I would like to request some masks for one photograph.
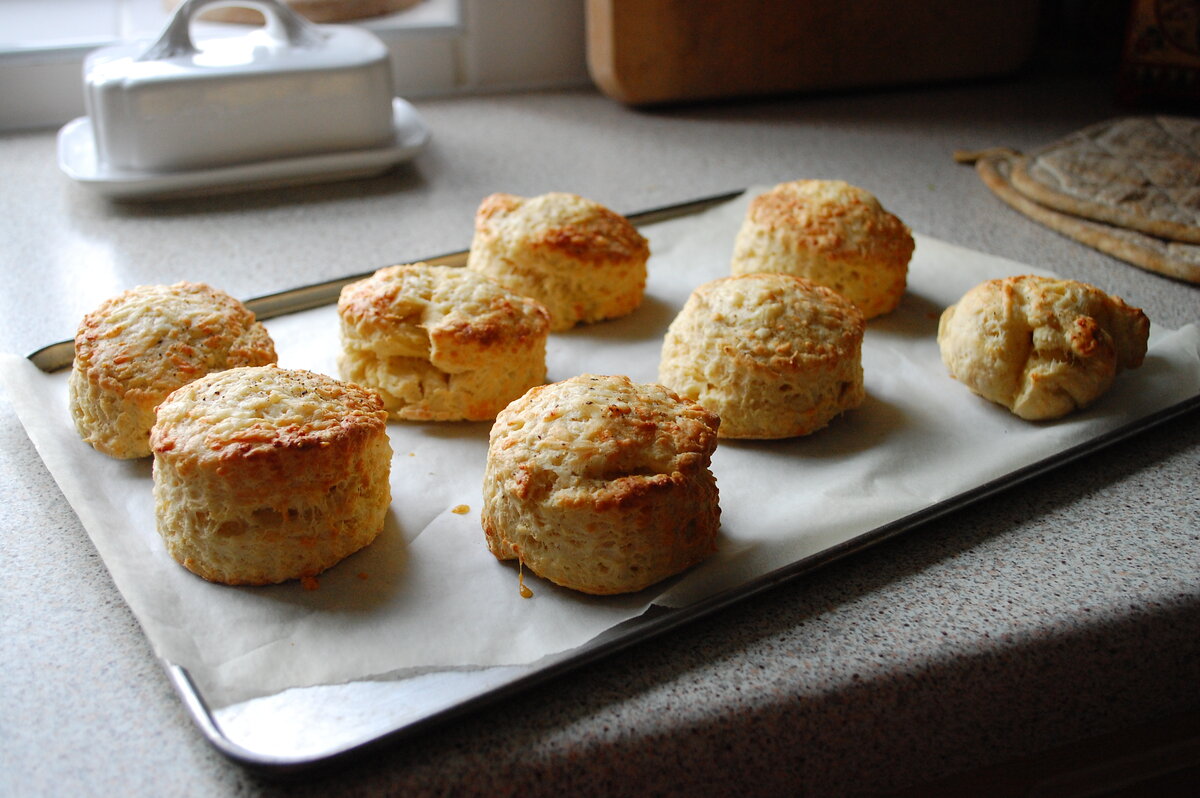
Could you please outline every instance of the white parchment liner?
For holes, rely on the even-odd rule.
[[[652,603],[678,607],[733,587],[1200,394],[1200,331],[1194,323],[1176,332],[1152,326],[1150,352],[1142,368],[1121,374],[1112,390],[1087,411],[1052,423],[1028,423],[972,395],[946,375],[935,340],[938,314],[971,287],[984,280],[1036,269],[919,236],[906,295],[898,311],[870,322],[863,351],[867,402],[811,437],[775,442],[721,441],[712,464],[720,489],[723,524],[718,554],[683,576],[632,596],[593,598],[563,590],[526,574],[534,598],[519,597],[516,566],[498,563],[485,548],[478,516],[488,423],[391,424],[393,506],[385,530],[374,544],[324,574],[316,591],[294,583],[266,588],[233,588],[206,583],[170,560],[154,528],[150,461],[122,462],[97,453],[78,440],[67,411],[66,371],[46,376],[24,358],[6,354],[0,362],[11,402],[159,655],[186,669],[213,708],[301,686],[340,683],[401,670],[525,664],[581,645],[621,621],[638,616]],[[630,317],[551,336],[548,352],[551,381],[583,373],[624,373],[639,381],[655,381],[662,334],[695,285],[727,274],[732,242],[751,193],[701,214],[644,227],[653,251],[644,305]],[[268,321],[283,366],[336,373],[337,327],[335,311],[329,306]]]

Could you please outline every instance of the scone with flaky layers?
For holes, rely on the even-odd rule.
[[[342,345],[338,368],[342,378],[378,390],[386,407],[395,418],[421,421],[492,420],[503,407],[531,387],[545,382],[549,316],[541,305],[467,269],[418,263],[388,267],[343,288],[338,304]]]
[[[841,413],[859,406],[865,398],[861,352],[865,325],[862,315],[843,295],[807,280],[781,273],[756,273],[714,280],[695,289],[664,335],[658,380],[688,399],[692,399],[721,416],[721,437],[767,439],[806,435],[823,427]]]
[[[628,377],[584,375],[530,390],[500,413],[491,431],[484,477],[482,523],[489,549],[500,560],[517,559],[532,572],[559,585],[591,594],[612,594],[637,591],[688,568],[714,553],[720,515],[716,482],[709,467],[721,420],[713,413],[659,385],[634,383]]]
[[[266,366],[239,368],[207,375],[173,392],[159,407],[151,438],[153,450],[153,488],[157,527],[172,558],[206,580],[234,585],[266,585],[318,574],[371,543],[382,530],[390,502],[391,447],[387,433],[387,414],[373,391],[312,372]]]
[[[550,311],[552,332],[564,331],[580,323],[589,323],[627,315],[642,303],[647,273],[648,242],[626,218],[595,202],[573,194],[556,192],[528,198],[498,192],[484,199],[476,213],[474,235],[468,257],[468,268],[498,281],[514,292],[537,299]]]
[[[781,272],[805,278],[838,291],[852,301],[867,319],[893,311],[905,293],[908,265],[916,245],[909,229],[868,191],[839,180],[798,180],[779,184],[752,200],[735,241],[731,270],[734,275],[756,272]]]
[[[1119,370],[1141,366],[1147,347],[1149,321],[1143,312],[1091,285],[1077,281],[1025,275],[987,281],[975,287],[941,314],[937,338],[942,358],[951,375],[981,397],[1009,408],[1015,415],[1028,420],[1054,419],[1089,405],[1110,388]]]
[[[142,285],[109,299],[83,318],[75,337],[73,366],[68,381],[70,411],[79,435],[97,450],[117,458],[138,458],[150,455],[149,436],[156,406],[175,389],[207,373],[237,367],[276,363],[275,347],[266,329],[243,304],[224,292],[201,283],[181,282],[171,285]]]

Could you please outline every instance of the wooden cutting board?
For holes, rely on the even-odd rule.
[[[595,83],[609,97],[633,105],[936,81],[1004,74],[1018,69],[1032,54],[1038,24],[1038,0],[966,2],[960,0],[600,0],[586,0],[588,65]]]

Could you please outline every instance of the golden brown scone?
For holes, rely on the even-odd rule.
[[[237,366],[275,364],[275,348],[267,331],[241,302],[221,291],[200,283],[180,282],[173,285],[140,286],[109,299],[83,318],[75,338],[74,362],[68,383],[70,410],[80,436],[99,451],[117,458],[136,458],[150,455],[149,436],[156,406],[175,389],[207,373]]]
[[[157,526],[168,552],[187,569],[210,581],[236,585],[263,585],[316,575],[372,542],[382,529],[390,502],[391,448],[386,429],[387,415],[378,396],[367,389],[312,372],[267,366],[239,368],[207,375],[175,391],[160,406],[152,434],[154,494]]]
[[[535,298],[551,312],[551,332],[565,331],[581,322],[589,323],[630,314],[643,300],[649,253],[648,243],[627,219],[595,202],[567,193],[549,193],[528,199],[499,192],[484,199],[475,216],[475,231],[468,258],[469,268],[498,281],[518,294]]]
[[[809,279],[847,296],[868,319],[894,310],[905,292],[908,265],[915,246],[910,230],[898,218],[883,208],[875,196],[863,189],[835,180],[799,180],[780,184],[753,199],[735,241],[731,272],[736,275],[757,272],[782,272]]]
[[[718,416],[658,385],[633,383],[628,377],[584,375],[532,389],[501,412],[491,430],[483,489],[482,523],[489,549],[500,560],[518,559],[536,574],[565,587],[593,594],[611,594],[637,591],[696,564],[714,552],[720,515],[716,482],[709,468],[720,422]]]
[[[1110,388],[1117,371],[1140,366],[1146,353],[1149,321],[1142,311],[1083,282],[1027,275],[987,281],[971,289],[956,304],[946,308],[939,321],[938,340],[942,358],[951,375],[980,396],[1009,408],[1015,415],[1028,420],[1053,419],[1088,405]]]
[[[665,334],[658,381],[720,415],[721,437],[767,439],[805,435],[823,427],[842,412],[860,406],[865,398],[861,352],[865,323],[862,315],[849,300],[832,290],[800,278],[780,273],[755,273],[713,280],[696,288]]]
[[[343,379],[373,388],[381,394],[386,408],[398,419],[425,421],[492,420],[503,407],[531,387],[545,382],[549,315],[541,305],[467,269],[418,263],[387,267],[342,289],[338,305],[342,344],[338,368]]]

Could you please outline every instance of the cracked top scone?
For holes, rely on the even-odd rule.
[[[850,299],[867,319],[890,312],[899,304],[906,287],[908,265],[915,247],[909,228],[894,215],[883,208],[874,194],[839,180],[798,180],[782,183],[752,199],[735,241],[731,270],[734,275],[758,272],[780,272],[802,277],[835,290]]]
[[[1140,367],[1146,352],[1150,322],[1143,312],[1093,286],[1077,281],[1026,275],[988,281],[971,289],[955,304],[944,310],[939,322],[938,339],[941,356],[951,375],[980,396],[1009,408],[1015,415],[1028,420],[1053,419],[1087,406],[1109,389],[1119,370]]]
[[[696,564],[714,552],[720,516],[716,480],[709,467],[717,442],[718,416],[659,385],[635,383],[625,376],[584,375],[530,390],[500,413],[491,431],[484,477],[482,523],[489,549],[500,560],[517,559],[535,574],[565,587],[592,594],[613,594],[640,590]]]
[[[150,455],[149,436],[156,406],[175,389],[203,375],[233,367],[276,363],[274,344],[265,328],[242,303],[222,291],[200,283],[180,282],[173,285],[139,286],[109,299],[83,318],[76,335],[74,361],[68,383],[70,410],[80,436],[97,450],[118,458],[136,458]]]
[[[569,193],[555,192],[528,198],[498,192],[484,199],[476,213],[474,234],[468,258],[468,267],[501,283],[514,292],[537,299],[550,311],[552,332],[564,331],[576,325],[627,315],[641,305],[647,276],[648,242],[626,218],[593,201]]]
[[[531,387],[545,382],[549,315],[541,305],[467,269],[419,263],[387,267],[342,289],[337,308],[342,340],[339,368],[341,378],[378,390],[389,412],[399,419],[427,421],[492,420],[503,407]]]
[[[865,326],[862,314],[843,295],[804,279],[781,273],[757,273],[717,279],[695,289],[664,335],[658,381],[687,398],[694,400],[721,416],[721,437],[767,439],[805,435],[822,428],[842,412],[860,406],[865,398],[861,352]]]

